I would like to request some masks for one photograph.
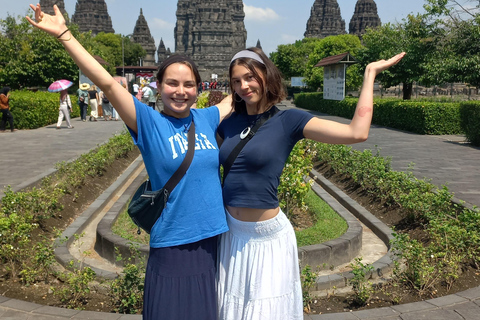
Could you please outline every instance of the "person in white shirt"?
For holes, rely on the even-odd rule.
[[[67,125],[69,129],[73,129],[74,128],[71,124],[70,119],[70,113],[72,110],[72,106],[70,98],[67,92],[67,89],[65,89],[60,92],[60,98],[59,115],[56,128],[60,130],[64,117],[65,117],[67,124]]]

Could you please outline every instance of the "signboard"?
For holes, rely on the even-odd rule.
[[[294,87],[306,87],[306,85],[304,81],[305,78],[303,77],[291,77],[291,86]]]
[[[323,97],[324,99],[333,100],[343,100],[345,97],[345,82],[346,64],[335,64],[337,65],[324,66],[324,76]]]

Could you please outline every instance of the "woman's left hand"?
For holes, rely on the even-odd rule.
[[[398,54],[387,60],[381,60],[368,64],[365,72],[371,71],[375,73],[375,76],[392,66],[395,65],[402,60],[402,59],[406,54],[407,53],[403,52],[399,54]]]
[[[30,24],[48,33],[53,36],[57,37],[58,36],[67,29],[65,20],[62,14],[56,5],[54,5],[55,16],[50,15],[43,12],[41,8],[40,4],[34,5],[30,4],[30,8],[35,12],[35,22],[30,17],[26,17]]]

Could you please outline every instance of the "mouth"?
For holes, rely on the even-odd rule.
[[[184,99],[172,98],[172,101],[176,103],[184,103],[188,101],[188,99]]]

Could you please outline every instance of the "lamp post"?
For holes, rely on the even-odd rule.
[[[122,36],[122,77],[125,77],[125,72],[124,67],[125,65],[124,60],[124,36]],[[134,34],[129,34],[125,36],[126,37],[130,37]]]

